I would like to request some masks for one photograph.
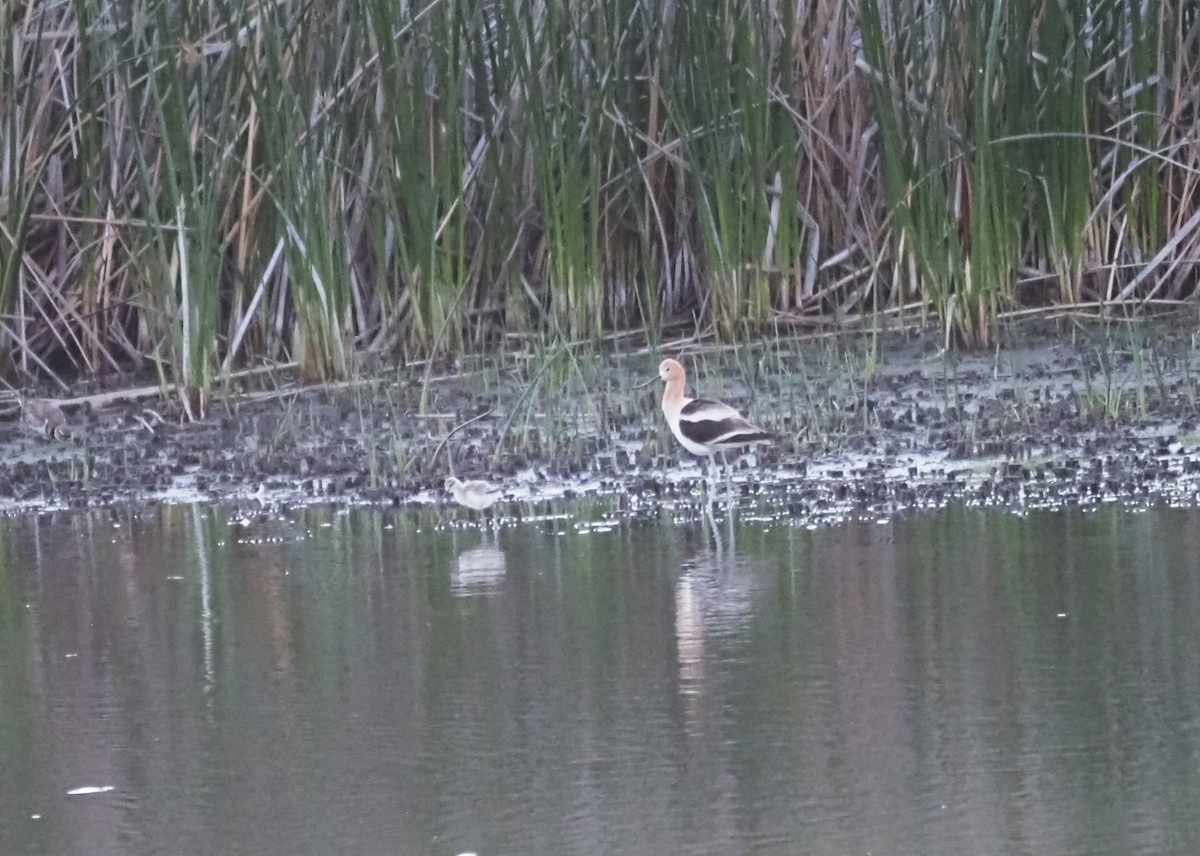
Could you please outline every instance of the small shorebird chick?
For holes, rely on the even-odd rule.
[[[728,479],[728,463],[724,456],[727,450],[774,442],[773,436],[744,417],[730,406],[714,400],[689,398],[684,395],[686,374],[682,365],[674,359],[664,359],[659,367],[659,376],[666,384],[662,400],[662,409],[672,433],[682,446],[694,455],[708,457],[711,470],[715,465],[715,454],[720,453],[725,464]],[[646,386],[655,380],[651,379],[640,386]]]
[[[22,399],[22,420],[25,426],[52,439],[68,441],[71,437],[71,433],[67,425],[66,417],[58,403],[44,399]]]
[[[484,481],[471,481],[463,482],[456,477],[452,476],[445,479],[445,489],[452,494],[456,502],[465,507],[477,511],[482,511],[492,506],[500,497],[500,487]]]

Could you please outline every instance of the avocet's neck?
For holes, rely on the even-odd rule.
[[[662,407],[665,412],[677,411],[685,402],[684,390],[685,378],[677,375],[670,378],[666,383],[662,401]]]

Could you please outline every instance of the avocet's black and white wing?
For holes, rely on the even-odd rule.
[[[678,439],[695,454],[709,454],[718,451],[772,442],[773,436],[741,415],[731,407],[720,402],[704,399],[694,399],[687,402],[680,408],[678,418]]]

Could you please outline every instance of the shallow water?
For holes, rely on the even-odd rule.
[[[1200,847],[1200,511],[1158,505],[1015,513],[963,507],[809,529],[748,508],[739,523],[663,513],[608,520],[603,502],[526,510],[526,520],[494,534],[468,527],[445,509],[410,512],[306,510],[242,520],[230,510],[185,506],[0,520],[0,846],[3,854],[459,854],[556,853],[1194,854]]]

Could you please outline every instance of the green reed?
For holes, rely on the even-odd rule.
[[[155,132],[130,140],[138,196],[146,202],[137,211],[146,221],[146,230],[130,241],[144,253],[134,288],[153,310],[148,314],[153,359],[167,362],[184,410],[194,419],[205,412],[217,365],[223,273],[223,222],[228,210],[225,204],[231,161],[230,148],[236,135],[235,113],[218,109],[240,99],[243,81],[236,75],[214,76],[206,74],[191,40],[208,22],[189,17],[186,11],[162,4],[146,7],[146,28],[131,27],[110,59],[117,64],[122,99],[139,125]]]
[[[1180,0],[1137,6],[1069,0],[958,0],[943,4],[831,0],[787,9],[761,0],[719,0],[711,4],[423,0],[400,7],[380,1],[183,4],[149,0],[117,3],[6,5],[11,34],[0,48],[0,298],[6,359],[29,372],[53,374],[52,364],[89,375],[156,362],[196,416],[219,372],[260,360],[296,361],[308,379],[345,377],[361,350],[408,359],[520,343],[594,341],[614,331],[710,330],[729,342],[918,306],[961,344],[986,344],[998,319],[1022,306],[1190,297],[1194,291],[1200,159],[1189,139],[1200,80],[1189,5]]]

